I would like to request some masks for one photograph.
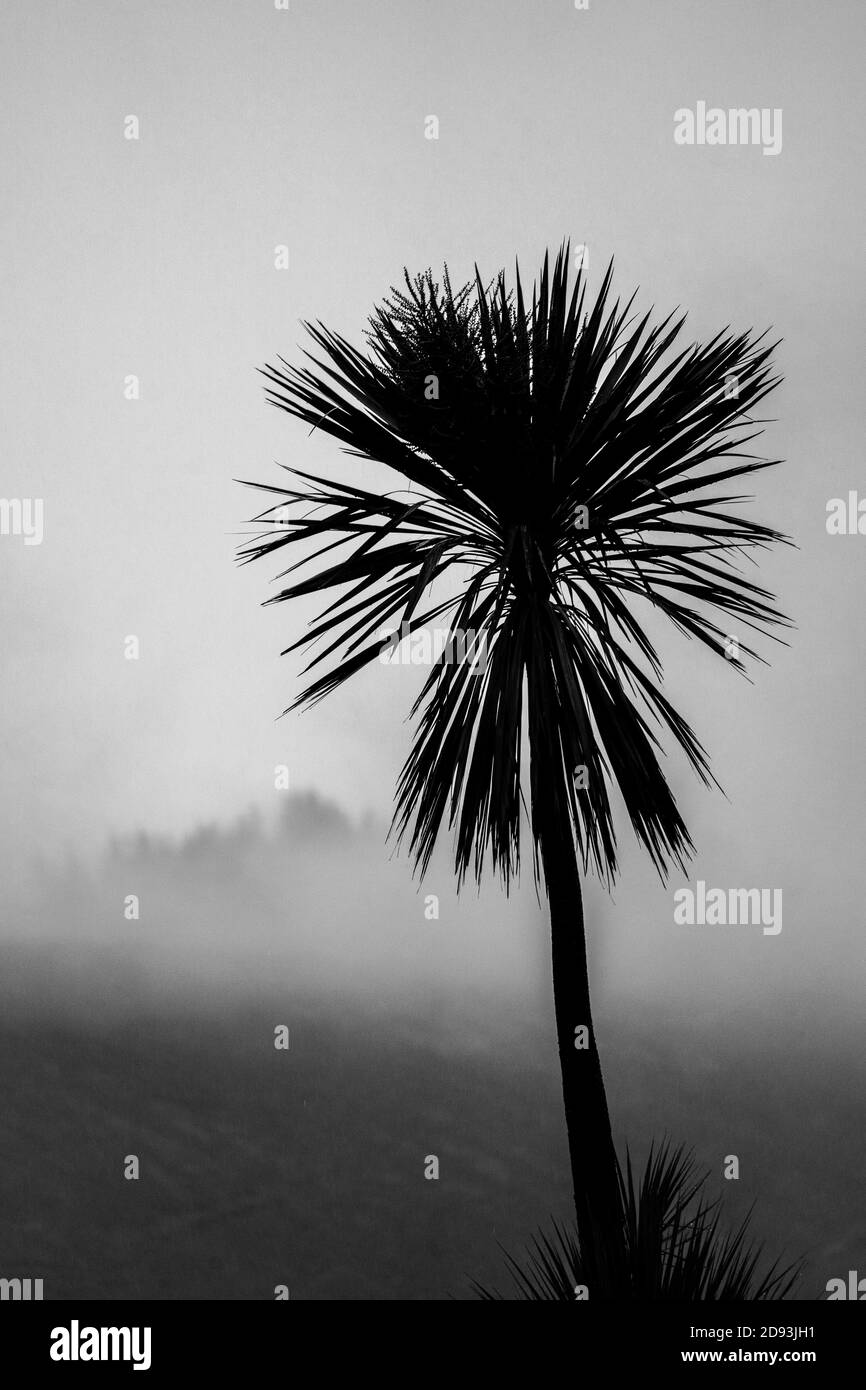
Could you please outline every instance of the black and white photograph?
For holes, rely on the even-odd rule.
[[[866,1301],[866,756],[862,731],[866,549],[866,277],[863,272],[866,7],[852,0],[203,0],[2,0],[0,627],[2,638],[0,864],[0,1327],[29,1373],[96,1375],[89,1361],[161,1376],[190,1366],[170,1327],[207,1327],[216,1372],[235,1335],[277,1340],[324,1330],[299,1303],[557,1301],[593,1375],[717,1362],[830,1365],[833,1348],[859,1346],[863,1323],[817,1304]]]

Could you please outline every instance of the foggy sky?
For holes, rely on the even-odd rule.
[[[304,319],[320,319],[353,339],[400,271],[448,262],[454,281],[520,260],[525,279],[564,236],[588,246],[592,285],[613,253],[618,288],[663,313],[688,307],[687,336],[772,325],[786,382],[771,398],[764,451],[787,462],[757,479],[753,516],[794,536],[800,548],[761,559],[761,577],[798,625],[789,648],[770,648],[771,668],[753,668],[754,686],[674,633],[664,643],[667,695],[697,729],[729,798],[703,790],[674,759],[669,773],[699,850],[690,877],[661,886],[620,820],[623,877],[612,899],[591,887],[595,957],[624,988],[650,987],[674,963],[687,997],[740,987],[766,999],[863,997],[864,818],[862,579],[866,537],[826,535],[826,502],[864,483],[862,189],[858,135],[863,123],[862,6],[793,0],[711,6],[594,0],[586,13],[564,3],[293,3],[288,14],[249,0],[39,6],[8,0],[1,19],[5,195],[0,212],[3,497],[44,497],[45,539],[38,547],[0,536],[3,687],[1,869],[13,884],[33,855],[97,857],[109,836],[140,831],[182,836],[209,819],[227,825],[250,806],[275,816],[274,764],[288,764],[294,789],[312,788],[349,810],[388,819],[395,780],[410,743],[406,718],[419,673],[376,665],[311,714],[276,719],[298,689],[299,661],[280,657],[315,609],[261,608],[271,576],[264,564],[237,570],[232,554],[256,502],[233,478],[279,482],[278,461],[385,482],[385,471],[340,457],[335,445],[266,406],[256,368],[279,353],[297,361]],[[688,935],[673,926],[672,889],[700,877],[710,884],[783,888],[786,918],[779,937]],[[783,109],[784,147],[775,159],[754,148],[682,148],[673,142],[674,111],[698,102]],[[366,865],[415,896],[405,860],[391,866],[386,848]],[[493,883],[481,899],[488,924],[502,911]],[[124,400],[124,377],[140,376],[141,400]],[[289,245],[290,270],[274,270],[274,245]],[[141,660],[123,660],[126,635],[140,637]],[[122,138],[128,113],[141,121],[140,141]],[[424,140],[424,118],[439,117],[440,140]],[[446,860],[431,891],[451,892]]]

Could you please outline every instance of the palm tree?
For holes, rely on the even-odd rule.
[[[305,325],[320,355],[306,354],[312,366],[266,366],[269,402],[339,440],[347,454],[385,464],[410,482],[407,492],[373,492],[296,470],[288,487],[250,483],[274,496],[241,560],[265,557],[299,541],[313,544],[290,569],[311,565],[267,602],[340,590],[295,647],[322,644],[305,671],[318,670],[290,707],[311,706],[381,654],[385,631],[411,633],[443,617],[452,635],[473,634],[460,649],[447,646],[432,666],[412,711],[418,727],[397,787],[393,832],[407,838],[415,869],[423,876],[444,820],[453,832],[457,885],[489,864],[508,889],[520,863],[522,807],[531,825],[533,871],[549,901],[555,1017],[578,1227],[619,1221],[618,1169],[591,1011],[581,879],[592,868],[609,886],[618,870],[611,793],[617,788],[635,831],[662,876],[686,861],[693,844],[658,760],[661,734],[668,734],[706,785],[714,782],[700,741],[663,694],[659,655],[634,610],[652,610],[742,670],[748,642],[728,643],[730,625],[767,635],[784,622],[770,594],[737,567],[740,553],[785,539],[777,532],[731,512],[728,484],[775,463],[744,451],[761,426],[747,416],[775,385],[766,338],[723,330],[706,344],[675,348],[685,316],[672,315],[656,326],[630,318],[633,300],[611,304],[612,262],[592,303],[581,269],[571,287],[567,242],[551,268],[546,256],[527,309],[518,268],[510,291],[503,272],[487,287],[479,276],[456,292],[426,271],[391,292],[370,318],[365,352],[322,325]]]

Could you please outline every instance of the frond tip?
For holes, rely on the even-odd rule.
[[[742,481],[779,462],[747,452],[761,427],[753,412],[776,385],[767,337],[724,330],[706,344],[679,345],[683,315],[652,324],[652,309],[637,320],[612,292],[612,263],[591,303],[582,268],[570,284],[568,243],[550,266],[547,255],[527,305],[519,271],[485,285],[479,275],[455,292],[449,276],[411,275],[373,312],[364,352],[321,324],[307,326],[313,346],[306,366],[270,365],[264,369],[269,403],[338,440],[346,454],[384,463],[411,485],[405,493],[378,493],[294,470],[292,485],[250,484],[270,494],[272,505],[255,519],[260,531],[239,553],[243,561],[269,556],[300,541],[310,543],[269,603],[334,590],[318,619],[291,649],[313,647],[309,681],[291,707],[314,704],[380,655],[387,630],[413,633],[438,618],[453,634],[472,632],[486,653],[483,667],[443,654],[433,661],[413,712],[418,728],[399,781],[394,826],[423,873],[444,821],[454,833],[457,875],[480,874],[488,856],[507,884],[519,865],[524,733],[528,731],[532,826],[537,851],[540,796],[570,828],[583,862],[610,880],[617,870],[611,794],[618,789],[635,831],[662,875],[689,855],[692,844],[659,761],[665,739],[677,746],[705,784],[713,781],[703,745],[663,694],[661,661],[639,615],[651,610],[743,672],[747,658],[761,661],[760,641],[787,625],[771,594],[742,569],[742,558],[788,538],[740,513]]]

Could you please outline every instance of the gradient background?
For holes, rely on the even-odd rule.
[[[298,661],[277,656],[304,629],[313,605],[260,609],[271,578],[263,565],[237,570],[232,555],[257,502],[232,479],[281,480],[275,461],[326,471],[357,468],[370,486],[394,484],[264,404],[259,364],[299,354],[303,319],[319,319],[357,341],[372,307],[403,271],[448,263],[454,281],[520,260],[525,278],[564,236],[589,247],[591,283],[615,255],[618,288],[661,313],[687,306],[689,336],[768,325],[782,341],[765,451],[787,462],[759,479],[754,515],[795,537],[798,547],[762,559],[761,575],[798,627],[752,684],[672,632],[663,643],[668,694],[704,740],[727,796],[709,794],[673,759],[669,773],[698,848],[690,882],[784,890],[784,929],[675,927],[671,895],[622,827],[622,876],[612,896],[589,884],[588,911],[601,1043],[617,1135],[639,1152],[664,1132],[690,1143],[718,1178],[725,1154],[740,1155],[741,1181],[721,1184],[732,1218],[756,1200],[756,1225],[773,1250],[808,1256],[801,1297],[866,1262],[864,1048],[863,537],[826,535],[826,502],[863,485],[862,56],[866,25],[858,0],[607,3],[348,3],[178,0],[42,5],[6,0],[2,24],[2,496],[45,499],[44,544],[0,536],[3,678],[0,844],[5,1159],[0,1167],[0,1275],[46,1278],[46,1297],[270,1297],[277,1282],[301,1298],[441,1298],[501,1269],[496,1241],[514,1248],[569,1201],[542,913],[529,881],[507,902],[494,882],[455,898],[445,845],[421,890],[384,840],[394,783],[410,741],[406,718],[421,672],[375,665],[313,713],[276,719],[297,689]],[[696,104],[783,108],[783,152],[674,145],[674,110]],[[292,1027],[291,1053],[273,1052],[273,1025]],[[123,1155],[142,1158],[141,1182],[122,1181]],[[123,920],[125,894],[141,894],[141,922]],[[423,1181],[425,1154],[440,1155],[440,1183]],[[440,896],[440,921],[424,920],[424,893]],[[292,792],[273,790],[278,763],[290,767]],[[126,374],[140,376],[141,400],[123,398]],[[141,660],[124,660],[125,635],[140,637]],[[127,114],[141,121],[139,142],[122,138]],[[290,270],[274,270],[275,245],[289,246]],[[423,138],[428,114],[440,118],[439,141]]]

